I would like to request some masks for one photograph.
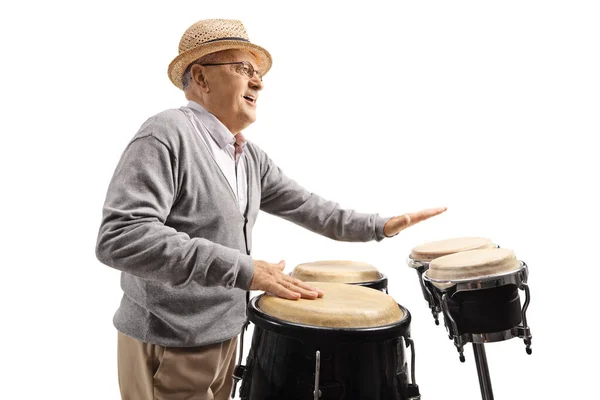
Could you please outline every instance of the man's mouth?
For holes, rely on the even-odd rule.
[[[247,95],[243,96],[244,98],[245,99],[249,102],[253,104],[255,104],[256,100],[254,96],[250,95]]]

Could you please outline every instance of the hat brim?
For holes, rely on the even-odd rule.
[[[196,60],[208,54],[229,49],[246,50],[252,53],[257,58],[257,67],[263,76],[270,70],[272,63],[272,59],[270,53],[265,49],[257,45],[251,43],[238,40],[223,40],[221,41],[208,43],[187,51],[180,54],[169,64],[168,71],[169,78],[174,85],[183,90],[182,78],[187,67]]]

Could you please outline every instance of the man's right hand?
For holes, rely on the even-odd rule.
[[[318,297],[323,297],[324,293],[320,290],[309,285],[304,282],[283,273],[285,266],[285,262],[281,260],[278,264],[273,264],[260,260],[254,260],[254,273],[249,290],[261,290],[276,296],[288,299],[296,300],[300,298],[310,299],[314,299]]]

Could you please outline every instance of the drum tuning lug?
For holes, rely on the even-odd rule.
[[[461,363],[463,363],[465,362],[464,351],[462,346],[457,346],[457,349],[459,353],[459,359]]]
[[[439,320],[438,313],[436,311],[432,311],[433,316],[434,320],[436,326],[439,326]]]
[[[408,384],[406,391],[407,399],[410,400],[419,400],[422,398],[421,397],[418,386],[415,384]]]
[[[524,339],[524,342],[526,346],[526,352],[529,356],[530,355],[532,354],[531,343],[531,339]]]
[[[321,354],[319,350],[317,350],[315,354],[315,381],[313,394],[314,398],[314,400],[317,400],[321,398],[322,394],[321,390],[319,389],[320,371],[320,366]]]
[[[231,396],[232,400],[235,396],[235,393],[237,389],[237,386],[238,382],[242,380],[246,369],[247,368],[243,365],[236,365],[234,369],[234,371],[232,375],[233,377],[233,386]]]

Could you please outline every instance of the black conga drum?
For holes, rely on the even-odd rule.
[[[440,305],[436,298],[423,282],[423,273],[428,270],[432,260],[440,257],[465,251],[480,249],[493,248],[497,247],[490,239],[482,237],[459,237],[442,240],[429,242],[420,245],[413,248],[407,262],[408,266],[415,269],[417,272],[420,285],[424,296],[431,310],[436,325],[439,325],[438,316],[441,311]]]
[[[325,297],[314,300],[287,300],[265,294],[253,298],[248,305],[248,317],[254,328],[251,348],[247,360],[240,389],[240,398],[247,400],[294,400],[317,399],[348,400],[370,399],[375,400],[400,400],[419,399],[418,388],[414,380],[414,346],[410,336],[410,312],[383,292],[356,285],[318,282],[313,284],[325,292]],[[411,350],[411,370],[404,350],[409,346]]]
[[[351,284],[363,286],[382,291],[387,292],[388,280],[386,276],[380,272],[377,268],[370,264],[363,262],[344,260],[326,260],[305,263],[297,265],[290,275],[305,282],[331,282]]]
[[[528,268],[525,263],[517,259],[513,250],[497,248],[466,251],[437,258],[432,261],[423,276],[423,281],[440,306],[451,338],[460,354],[460,360],[464,362],[463,347],[468,342],[472,342],[475,355],[483,400],[492,400],[493,396],[485,352],[484,344],[512,339],[518,337],[524,340],[527,353],[531,355],[531,332],[527,324],[526,313],[530,300],[530,291],[527,284]],[[525,301],[522,307],[519,290],[525,291]]]

